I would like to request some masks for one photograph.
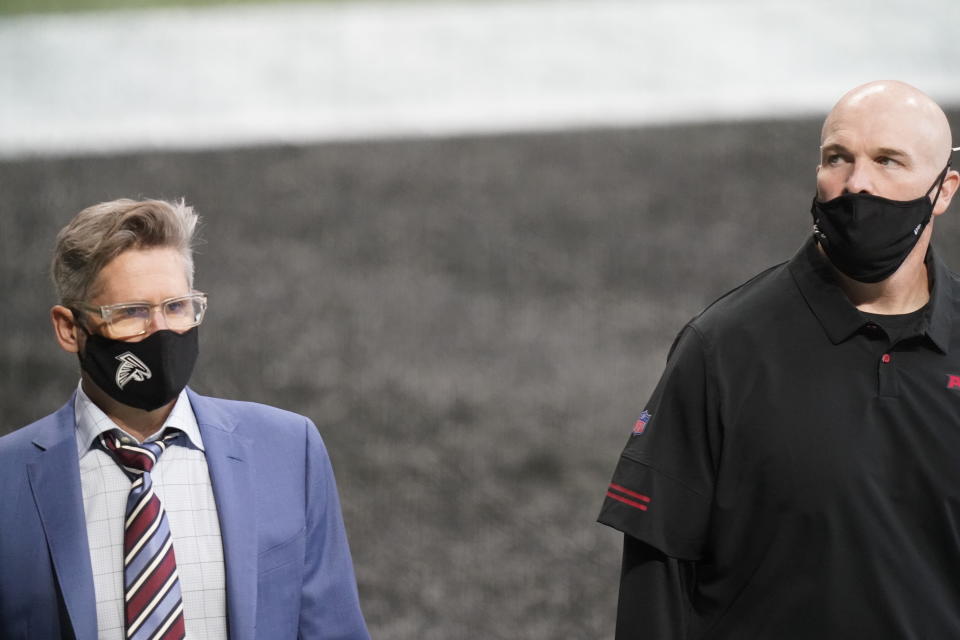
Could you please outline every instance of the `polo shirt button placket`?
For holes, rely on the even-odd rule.
[[[884,397],[897,397],[898,393],[896,375],[896,370],[892,365],[892,356],[890,352],[886,352],[881,355],[879,366],[878,377],[879,388],[878,391],[879,396]]]

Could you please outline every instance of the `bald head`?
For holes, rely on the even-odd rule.
[[[950,127],[943,110],[926,94],[906,83],[888,80],[871,82],[853,89],[843,96],[834,107],[824,122],[821,135],[821,146],[851,130],[865,130],[885,137],[884,145],[893,149],[907,148],[913,154],[916,162],[938,172],[947,164],[951,151],[952,137]]]
[[[952,138],[949,124],[943,110],[928,96],[910,85],[897,81],[877,81],[860,86],[846,93],[834,107],[824,122],[821,136],[820,163],[817,167],[817,198],[825,202],[846,193],[866,194],[899,201],[909,201],[928,195],[934,204],[933,215],[944,213],[960,184],[960,172],[945,169],[950,159]]]

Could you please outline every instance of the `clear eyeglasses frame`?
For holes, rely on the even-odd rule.
[[[144,302],[131,302],[97,306],[78,304],[79,308],[99,314],[104,322],[103,327],[107,336],[115,339],[135,337],[145,334],[150,330],[154,309],[161,309],[168,329],[175,331],[184,331],[201,324],[207,307],[207,297],[205,293],[195,291],[188,295],[166,299],[156,304]]]

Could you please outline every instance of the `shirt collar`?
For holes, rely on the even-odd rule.
[[[932,271],[933,277],[930,306],[925,318],[924,330],[926,334],[945,355],[949,351],[951,339],[955,300],[954,279],[948,268],[931,247],[927,257],[928,271]]]
[[[832,342],[838,344],[857,332],[868,321],[849,300],[840,286],[830,262],[819,250],[814,239],[810,238],[789,263],[789,269],[802,295]],[[952,327],[953,281],[948,269],[931,248],[927,252],[926,263],[933,282],[928,310],[924,313],[922,331],[942,353],[948,352]]]
[[[124,430],[112,421],[87,395],[79,383],[75,399],[76,437],[79,457],[83,457],[90,449],[94,441],[102,432],[112,429]],[[203,451],[204,448],[197,421],[185,389],[181,390],[173,408],[161,428],[147,440],[158,439],[166,428],[175,428],[185,433],[193,446]]]

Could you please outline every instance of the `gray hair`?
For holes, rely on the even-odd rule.
[[[130,249],[171,248],[179,251],[183,258],[189,287],[193,287],[193,238],[198,219],[192,208],[182,201],[142,200],[121,199],[91,206],[78,213],[58,234],[51,264],[51,276],[61,303],[66,306],[85,302],[96,295],[94,287],[101,269],[120,254]]]

